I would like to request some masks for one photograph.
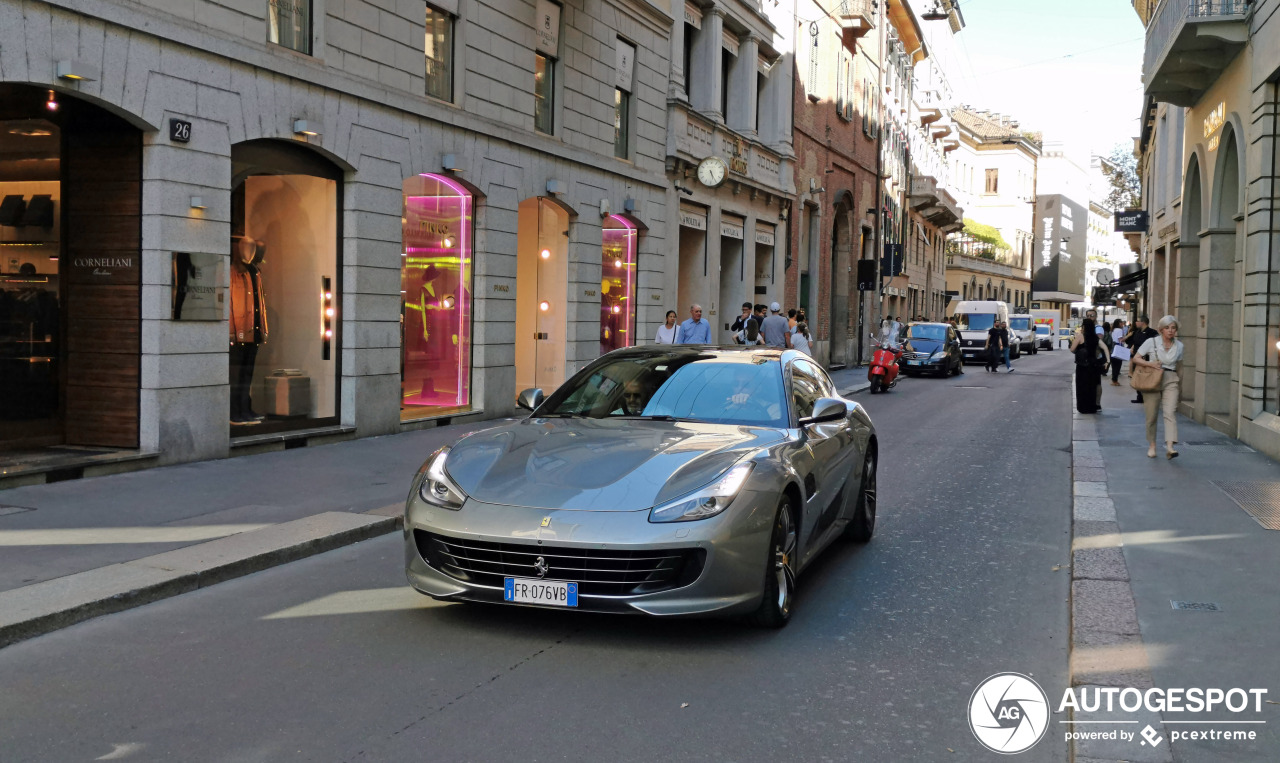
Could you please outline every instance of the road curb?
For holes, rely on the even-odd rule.
[[[1141,633],[1113,500],[1109,494],[1108,471],[1101,455],[1096,419],[1072,410],[1071,467],[1072,490],[1071,577],[1069,600],[1070,643],[1069,647],[1069,687],[1131,687],[1145,689],[1154,685],[1148,656]],[[1138,760],[1166,763],[1173,760],[1169,748],[1135,750],[1132,741],[1092,740],[1070,742],[1070,759],[1076,763]],[[1090,720],[1096,713],[1071,710],[1072,721]],[[1073,375],[1071,404],[1074,409],[1075,383]]]
[[[220,583],[399,530],[403,517],[377,513],[363,514],[328,512],[98,569],[91,570],[0,593],[0,648],[103,615],[111,614]]]

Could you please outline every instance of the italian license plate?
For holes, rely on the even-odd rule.
[[[922,361],[916,360],[911,360],[907,362],[910,364],[908,365],[917,366],[922,365]]]
[[[534,579],[506,578],[504,586],[504,599],[509,602],[571,607],[578,607],[578,588],[576,583],[561,581],[553,581]]]

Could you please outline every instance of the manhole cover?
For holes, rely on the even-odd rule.
[[[1218,604],[1209,602],[1194,602],[1170,600],[1172,609],[1182,611],[1222,611]]]
[[[1213,481],[1214,484],[1251,516],[1264,528],[1272,530],[1280,530],[1280,482]]]

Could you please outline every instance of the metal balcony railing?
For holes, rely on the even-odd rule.
[[[1252,0],[1164,0],[1157,9],[1147,30],[1144,57],[1144,74],[1149,77],[1183,24],[1189,20],[1244,19]]]

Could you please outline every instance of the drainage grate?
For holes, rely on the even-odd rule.
[[[1222,611],[1218,604],[1209,602],[1193,602],[1170,600],[1172,609],[1182,611]]]
[[[1264,528],[1272,530],[1280,530],[1280,482],[1255,482],[1213,481],[1214,484],[1251,516]]]

